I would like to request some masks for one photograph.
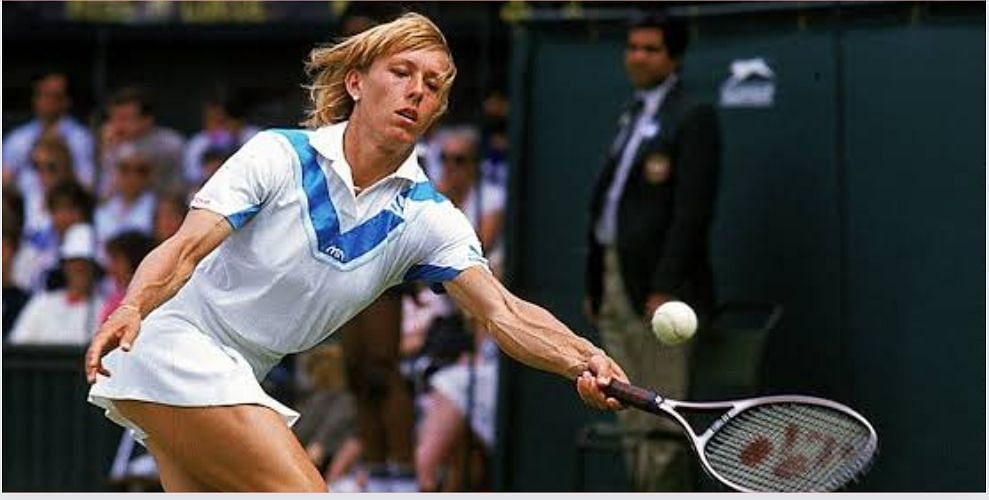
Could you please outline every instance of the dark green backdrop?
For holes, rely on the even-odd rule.
[[[686,55],[685,84],[714,102],[732,60],[763,56],[776,73],[776,100],[770,109],[720,109],[725,141],[725,161],[712,244],[720,298],[770,299],[786,306],[784,320],[769,341],[762,380],[766,392],[798,391],[845,401],[872,419],[880,435],[881,455],[870,473],[855,489],[879,491],[982,491],[985,485],[984,161],[985,57],[984,4],[799,5],[717,5],[688,8],[694,42]],[[521,295],[543,305],[592,339],[598,337],[580,313],[587,200],[622,103],[631,96],[621,68],[624,29],[617,22],[581,20],[529,22],[516,29],[513,59],[513,134],[516,171],[513,176],[510,281]],[[569,382],[505,362],[501,398],[498,488],[533,491],[569,490],[575,483],[575,433],[583,423],[611,417],[581,407]],[[621,486],[618,456],[591,458],[584,483],[590,488]]]

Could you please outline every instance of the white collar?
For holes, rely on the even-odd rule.
[[[677,82],[679,77],[676,73],[672,73],[660,83],[653,88],[637,91],[636,95],[645,102],[645,109],[654,111]]]
[[[312,133],[310,143],[320,154],[331,161],[331,167],[353,187],[352,173],[351,168],[344,155],[343,142],[344,132],[349,122],[345,121],[319,128]],[[419,164],[414,147],[408,156],[393,173],[381,180],[397,178],[403,179],[414,183],[424,181],[426,177]]]

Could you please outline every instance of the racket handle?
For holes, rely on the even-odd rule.
[[[612,397],[623,403],[646,411],[655,413],[659,411],[659,405],[657,399],[661,400],[656,392],[628,384],[612,379],[610,383],[602,390],[607,396]]]

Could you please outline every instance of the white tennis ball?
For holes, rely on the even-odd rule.
[[[663,304],[655,310],[651,322],[652,329],[657,338],[663,343],[669,345],[677,345],[690,339],[696,331],[698,322],[695,312],[686,304],[678,301],[670,301]]]

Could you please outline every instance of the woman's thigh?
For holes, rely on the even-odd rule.
[[[201,407],[180,407],[140,401],[119,400],[114,403],[122,414],[146,431],[149,448],[155,456],[171,463],[173,468],[185,474],[192,484],[199,484],[211,489],[222,491],[327,491],[325,483],[282,417],[269,408],[257,405],[244,405]]]
[[[216,491],[215,489],[197,479],[191,474],[180,466],[175,460],[162,451],[153,443],[146,441],[148,447],[155,460],[160,481],[162,486],[166,492],[209,492]]]

